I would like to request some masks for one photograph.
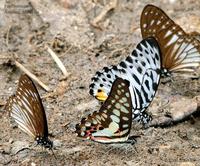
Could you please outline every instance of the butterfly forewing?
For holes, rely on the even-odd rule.
[[[136,48],[126,59],[119,63],[119,65],[104,68],[102,71],[96,73],[96,75],[92,78],[92,82],[90,86],[90,94],[94,96],[98,99],[106,99],[110,92],[113,83],[116,78],[122,78],[128,80],[130,83],[130,87],[131,87],[130,91],[132,98],[133,112],[132,110],[133,116],[133,120],[137,119],[138,120],[142,120],[142,123],[146,123],[150,119],[144,111],[148,106],[151,102],[154,96],[158,86],[160,77],[160,71],[161,67],[159,47],[155,39],[153,38],[147,38],[142,41],[138,44]],[[145,113],[145,119],[142,118]]]
[[[142,14],[141,15],[141,30],[143,38],[151,37],[155,37],[160,47],[162,55],[162,65],[163,69],[167,69],[170,72],[189,71],[195,71],[195,70],[200,64],[200,42],[194,38],[185,33],[182,28],[169,18],[162,10],[155,6],[151,5],[147,5],[143,10]]]
[[[19,84],[17,89],[16,94],[10,97],[7,102],[6,108],[10,113],[11,117],[15,120],[19,127],[20,128],[25,132],[36,139],[37,140],[42,140],[47,141],[47,145],[48,143],[48,130],[47,121],[43,105],[41,99],[37,90],[34,84],[30,78],[26,75],[25,74],[21,76],[19,80]],[[45,141],[44,144],[46,143]]]
[[[87,118],[83,118],[80,124],[77,124],[76,129],[77,134],[78,132],[78,136],[83,137],[90,139],[94,141],[105,143],[122,142],[126,142],[128,139],[131,127],[132,120],[132,111],[131,96],[129,90],[129,82],[120,78],[117,78],[115,82],[113,84],[111,92],[107,99],[101,107],[99,111],[89,115]]]

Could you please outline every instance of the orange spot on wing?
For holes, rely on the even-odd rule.
[[[97,92],[96,98],[101,101],[105,101],[106,100],[108,96],[107,95],[104,91],[101,90],[100,92]]]

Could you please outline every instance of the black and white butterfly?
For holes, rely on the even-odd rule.
[[[37,143],[38,144],[46,148],[51,149],[52,149],[53,145],[53,143],[48,137],[48,128],[46,116],[44,108],[41,99],[37,90],[36,87],[31,79],[25,74],[20,77],[18,87],[15,95],[11,96],[8,100],[6,106],[6,110],[9,111],[11,117],[15,120],[18,125],[19,128],[29,135],[34,138]]]
[[[122,78],[128,80],[132,89],[131,93],[132,105],[132,119],[137,120],[145,124],[152,118],[145,112],[145,111],[151,102],[154,96],[158,86],[160,78],[161,63],[159,47],[155,39],[153,38],[146,38],[139,43],[136,48],[127,58],[115,66],[108,67],[104,67],[102,71],[98,71],[92,79],[92,83],[90,85],[90,94],[97,98],[97,99],[101,101],[105,101],[109,95],[111,90],[112,85],[116,78]]]
[[[159,8],[153,5],[147,5],[143,10],[141,16],[141,21],[140,21],[142,37],[145,38],[150,37],[154,37],[157,41],[159,45],[161,52],[162,67],[164,72],[164,73],[181,72],[194,72],[200,65],[200,42],[196,39],[185,32],[183,29],[167,16],[165,12]]]
[[[130,131],[132,123],[132,106],[131,95],[130,91],[134,90],[131,88],[129,91],[129,81],[121,79],[122,78],[117,78],[113,83],[110,94],[106,100],[103,104],[98,112],[96,111],[89,115],[85,118],[82,119],[80,123],[76,125],[76,133],[77,133],[79,137],[83,137],[97,142],[104,143],[126,143],[124,142],[132,143],[135,141],[129,138]]]

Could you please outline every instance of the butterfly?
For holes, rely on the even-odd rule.
[[[129,139],[129,136],[132,123],[132,107],[131,94],[129,90],[129,85],[130,85],[129,81],[125,80],[121,78],[117,78],[113,83],[110,94],[106,100],[103,104],[98,112],[96,111],[91,114],[89,114],[87,118],[83,118],[80,123],[76,125],[76,133],[77,133],[79,137],[83,137],[91,140],[94,141],[102,143],[122,143],[126,142],[133,143],[131,139]]]
[[[200,64],[200,43],[198,40],[184,32],[184,30],[166,15],[164,11],[157,7],[152,5],[147,5],[142,11],[140,23],[142,36],[144,38],[151,37],[155,37],[156,41],[157,40],[161,50],[161,55],[163,72],[167,74],[167,73],[176,72],[194,72]]]
[[[151,37],[152,38],[147,38],[142,40],[128,57],[117,65],[116,66],[104,67],[102,71],[97,71],[95,75],[92,79],[92,83],[90,85],[90,91],[89,93],[101,101],[105,101],[109,95],[111,90],[112,85],[116,78],[122,78],[127,80],[130,82],[130,86],[133,90],[134,94],[131,94],[132,104],[132,119],[140,122],[144,124],[151,120],[151,116],[145,111],[151,102],[154,96],[158,86],[160,78],[161,71],[161,64],[159,47],[155,39]]]
[[[15,121],[18,125],[20,129],[29,135],[34,138],[37,143],[38,144],[46,148],[51,149],[52,149],[53,145],[53,143],[48,137],[48,129],[47,120],[44,108],[41,99],[37,90],[36,87],[31,79],[25,74],[24,74],[20,77],[17,90],[15,95],[12,95],[8,100],[6,104],[6,109],[10,114],[10,115]]]

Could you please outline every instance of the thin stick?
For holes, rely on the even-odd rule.
[[[6,102],[4,101],[0,101],[0,107],[6,105]]]
[[[91,25],[95,27],[98,27],[98,23],[104,18],[109,11],[115,8],[116,8],[117,4],[117,1],[119,0],[114,0],[112,1],[107,5],[105,7],[98,16],[94,18],[91,22]]]
[[[12,26],[13,25],[9,26],[9,27],[6,34],[6,44],[8,48],[9,46],[9,39],[10,33]]]
[[[63,73],[65,78],[69,76],[69,74],[66,69],[64,65],[59,58],[55,53],[54,51],[53,53],[53,51],[50,47],[46,46],[47,48],[48,53],[52,56],[53,59],[56,63],[60,69]]]
[[[29,71],[21,64],[17,61],[15,61],[16,66],[18,67],[31,78],[36,82],[43,88],[47,91],[50,91],[49,87],[46,85],[41,81],[33,74]]]

